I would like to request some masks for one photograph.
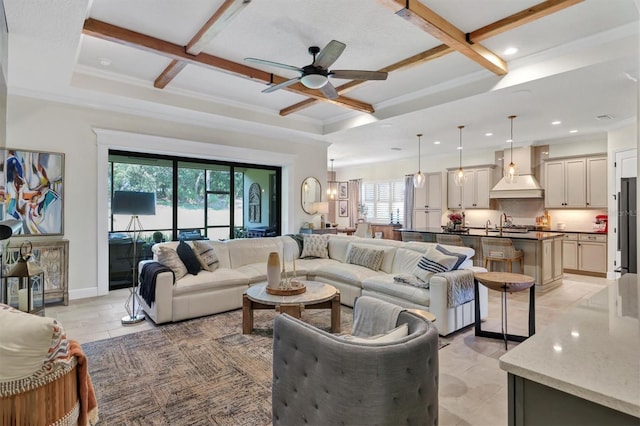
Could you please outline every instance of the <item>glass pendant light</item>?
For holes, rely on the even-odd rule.
[[[421,144],[421,140],[422,134],[417,134],[418,140],[418,172],[414,174],[413,179],[414,187],[417,188],[423,188],[425,183],[425,177],[423,173],[422,173],[420,169],[420,165],[421,149],[420,151]]]
[[[465,126],[463,125],[458,126],[459,132],[459,148],[458,146],[459,154],[459,167],[454,176],[454,183],[458,186],[463,186],[467,179],[467,177],[462,167],[462,130]]]
[[[507,117],[510,121],[510,162],[505,169],[505,180],[509,183],[513,183],[517,181],[517,177],[518,175],[516,166],[513,160],[513,121],[516,117],[515,115],[511,115]]]

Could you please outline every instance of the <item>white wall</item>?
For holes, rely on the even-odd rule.
[[[69,240],[69,298],[90,297],[107,292],[107,217],[106,154],[110,147],[204,158],[219,158],[223,155],[225,160],[264,164],[265,159],[285,159],[278,164],[283,167],[283,233],[295,232],[301,224],[312,219],[300,209],[300,184],[306,176],[312,175],[324,182],[326,174],[326,145],[301,139],[301,143],[258,138],[212,128],[95,109],[90,106],[78,106],[10,94],[8,98],[7,147],[65,153],[64,212],[64,238]],[[116,132],[103,132],[106,141],[99,145],[93,129],[117,129]]]

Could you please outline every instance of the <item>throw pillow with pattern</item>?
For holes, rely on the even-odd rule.
[[[303,258],[311,257],[322,258],[328,258],[328,247],[329,235],[323,234],[318,235],[312,234],[305,234],[303,241],[303,251],[300,257]]]
[[[202,269],[200,263],[193,250],[185,241],[180,241],[176,251],[181,260],[187,269],[188,273],[193,275],[197,275],[200,270]]]
[[[216,254],[213,246],[209,242],[205,241],[193,241],[193,250],[201,265],[203,270],[210,271],[215,271],[219,266],[219,261]]]
[[[384,250],[378,250],[352,246],[347,257],[347,263],[352,264],[359,265],[375,271],[381,270],[384,254]]]
[[[446,255],[450,256],[454,256],[458,259],[456,263],[452,269],[450,270],[457,270],[462,263],[466,260],[466,255],[464,254],[452,252],[446,249],[440,245],[436,245],[436,249]]]
[[[427,251],[420,259],[412,271],[412,274],[416,276],[424,282],[429,282],[429,280],[434,273],[440,273],[452,270],[458,260],[458,258],[454,256],[450,256],[445,254],[433,247],[430,247]]]
[[[174,273],[176,281],[187,275],[187,269],[175,250],[169,247],[163,246],[159,246],[156,251],[157,261],[162,264],[170,268]]]

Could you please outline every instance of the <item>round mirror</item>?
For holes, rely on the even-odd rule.
[[[303,180],[301,191],[301,202],[303,211],[308,214],[317,214],[318,212],[315,203],[320,202],[322,194],[320,182],[316,178],[312,177],[308,177]]]

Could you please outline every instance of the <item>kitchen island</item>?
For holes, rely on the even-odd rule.
[[[589,299],[574,307],[564,316],[508,352],[499,359],[500,368],[508,372],[508,425],[545,424],[616,425],[640,425],[640,334],[639,305],[640,285],[636,274],[626,274]]]
[[[562,281],[563,269],[563,260],[562,251],[564,234],[560,232],[539,231],[517,232],[498,231],[472,228],[464,232],[454,232],[460,236],[465,245],[475,250],[474,266],[483,266],[484,258],[482,251],[481,238],[486,237],[508,238],[512,240],[515,248],[524,251],[524,271],[518,271],[515,263],[513,272],[519,272],[534,277],[536,291],[547,291],[560,285]],[[402,228],[398,230],[403,234],[403,239],[409,239],[419,234],[424,241],[435,242],[437,234],[452,234],[440,228],[418,228],[412,229]],[[500,270],[501,265],[496,264],[496,271]]]

